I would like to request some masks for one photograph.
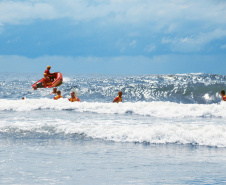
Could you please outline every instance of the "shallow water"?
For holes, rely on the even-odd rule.
[[[16,139],[18,140],[4,139],[1,140],[1,183],[4,184],[223,184],[226,182],[225,178],[226,162],[226,148],[216,148],[200,146],[184,145],[174,145],[170,144],[164,145],[126,143],[110,142],[88,139],[82,139],[72,139],[68,140],[56,139]]]

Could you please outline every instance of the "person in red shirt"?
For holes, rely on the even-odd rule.
[[[113,101],[113,103],[117,102],[116,103],[122,102],[122,91],[120,91],[119,90],[118,95]]]
[[[71,98],[69,99],[68,100],[72,102],[79,101],[77,102],[81,102],[81,100],[77,97],[76,96],[75,92],[71,92]]]
[[[47,66],[47,68],[44,73],[46,73],[48,76],[53,74],[50,73],[51,66]]]
[[[226,101],[226,97],[225,92],[223,89],[221,92],[222,100],[225,101]]]
[[[61,95],[61,91],[59,91],[61,90],[57,91],[57,96],[54,97],[54,100],[57,100],[64,97],[62,96]]]
[[[54,73],[50,73],[51,66],[47,66],[47,68],[44,73],[46,73],[48,77],[49,77],[51,81],[54,81]]]

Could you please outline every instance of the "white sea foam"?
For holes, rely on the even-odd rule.
[[[108,140],[118,142],[143,142],[161,144],[172,143],[201,145],[219,147],[226,147],[226,125],[225,120],[226,116],[225,111],[226,107],[226,103],[222,102],[218,104],[183,104],[168,102],[142,102],[130,103],[132,102],[114,104],[116,103],[82,102],[70,102],[66,99],[53,100],[45,98],[39,99],[11,100],[4,99],[0,99],[0,111],[1,115],[5,115],[0,120],[0,136],[12,137],[16,136],[21,137],[45,137],[50,138],[56,135],[60,137],[71,137],[71,135],[80,135],[97,139]],[[50,110],[50,116],[45,112]],[[47,114],[44,117],[38,114]],[[61,117],[65,115],[65,119]],[[70,114],[74,112],[77,114]]]
[[[71,78],[67,77],[64,76],[63,78],[63,82],[67,82],[71,81]]]
[[[134,142],[160,144],[174,143],[181,144],[187,144],[220,147],[226,147],[226,125],[204,122],[197,122],[197,121],[188,123],[176,122],[167,122],[162,120],[158,122],[152,122],[152,120],[146,121],[146,124],[142,124],[145,120],[135,120],[117,119],[117,117],[114,119],[84,119],[68,120],[56,118],[57,119],[42,118],[38,119],[26,119],[22,120],[21,117],[15,117],[15,119],[10,121],[7,119],[0,120],[0,135],[5,135],[8,137],[20,137],[24,138],[29,137],[36,138],[45,137],[49,139],[56,136],[69,138],[74,135],[90,137],[95,139],[99,139],[118,142]]]
[[[54,100],[45,98],[43,99],[36,99],[16,100],[12,100],[0,99],[0,105],[1,103],[0,111],[5,111],[9,110],[18,111],[30,111],[43,109],[58,110],[70,110],[78,112],[89,112],[101,114],[133,114],[138,115],[149,116],[159,118],[191,118],[204,117],[226,118],[225,110],[226,108],[226,103],[222,102],[218,104],[183,104],[168,102],[139,102],[133,103],[131,102],[115,104],[114,103],[82,102],[83,103],[75,102],[71,103],[66,99]]]

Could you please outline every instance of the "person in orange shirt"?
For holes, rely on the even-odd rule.
[[[116,103],[122,102],[122,91],[120,91],[119,90],[118,95],[113,101],[113,103],[117,102]]]
[[[50,80],[50,79],[46,73],[44,73],[44,75],[43,82],[42,82],[44,87],[47,86],[51,85],[52,83]]]
[[[61,95],[61,91],[59,91],[61,90],[57,91],[57,96],[54,97],[54,100],[57,100],[64,97],[62,96]]]
[[[225,92],[224,90],[221,91],[222,101],[226,101],[226,97]]]
[[[68,100],[72,102],[79,101],[77,102],[81,102],[81,100],[77,97],[76,96],[75,92],[71,92],[71,98],[69,99]]]

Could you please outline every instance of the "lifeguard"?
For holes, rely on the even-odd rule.
[[[54,77],[55,73],[50,73],[51,66],[47,66],[47,70],[46,68],[45,72],[52,82],[53,80],[54,82]]]
[[[116,103],[122,102],[122,91],[120,91],[119,90],[118,95],[113,101],[113,103],[117,102]]]
[[[61,91],[59,91],[61,90],[57,91],[57,96],[54,97],[54,100],[57,100],[64,97],[62,96],[61,95]]]
[[[225,92],[224,90],[221,91],[222,101],[226,101],[226,97]]]
[[[44,73],[43,82],[42,82],[44,87],[47,86],[51,85],[53,83],[49,80],[51,79],[46,75],[48,74]]]
[[[57,88],[55,87],[54,86],[52,94],[57,94]]]
[[[81,102],[81,100],[77,97],[75,96],[75,92],[71,92],[71,98],[69,99],[68,100],[72,102],[77,102],[75,101]]]
[[[54,74],[50,73],[51,66],[47,66],[47,68],[44,73],[45,73],[49,76]]]

